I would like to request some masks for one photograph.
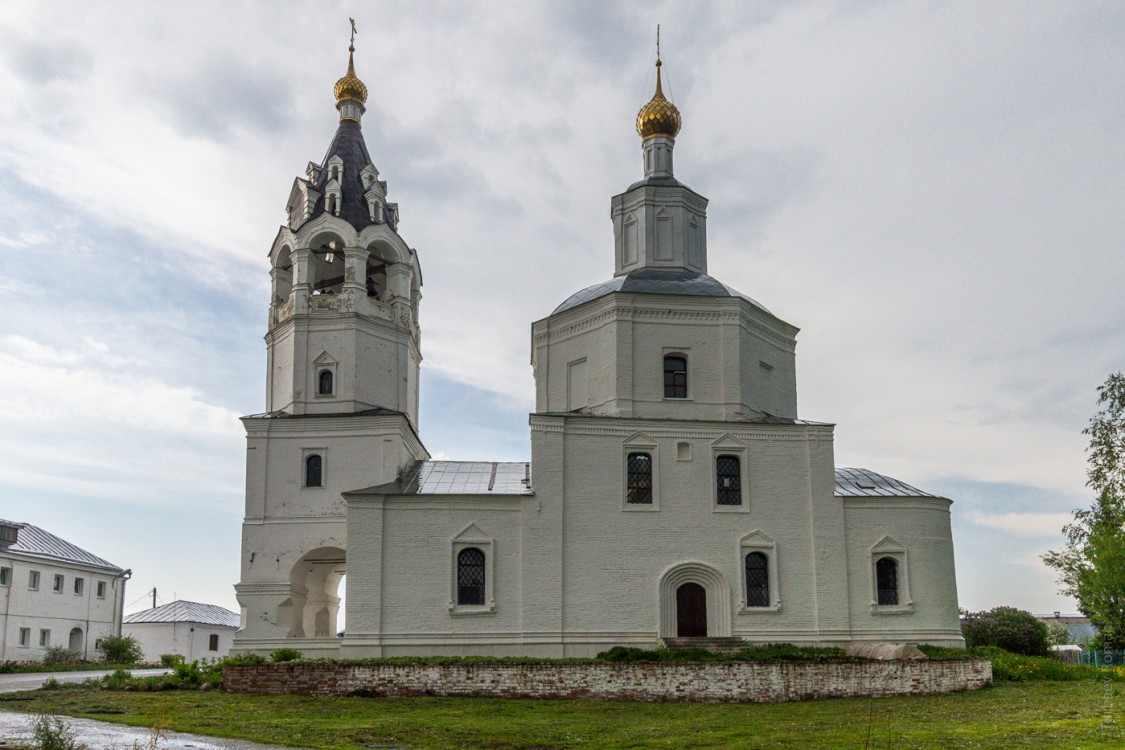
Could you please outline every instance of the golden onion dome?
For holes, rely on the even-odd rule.
[[[656,64],[656,89],[652,99],[641,108],[636,119],[636,130],[641,137],[646,139],[650,137],[659,136],[674,138],[680,130],[682,122],[679,110],[663,95],[660,70],[662,63],[658,57]]]
[[[349,99],[358,101],[362,104],[366,103],[368,93],[366,85],[356,76],[354,66],[354,45],[349,45],[349,62],[346,74],[335,83],[334,92],[338,106],[344,101]]]

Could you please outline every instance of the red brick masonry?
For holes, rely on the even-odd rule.
[[[583,663],[368,664],[316,663],[247,665],[227,666],[224,671],[224,688],[229,692],[263,694],[406,696],[473,696],[527,698],[584,698],[662,701],[735,702],[777,702],[819,698],[940,693],[981,688],[992,683],[992,663],[983,659],[960,660],[812,662],[781,661],[763,662]]]

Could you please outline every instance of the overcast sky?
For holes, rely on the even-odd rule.
[[[363,126],[369,150],[401,211],[401,235],[418,252],[424,272],[422,438],[438,459],[527,460],[527,414],[533,407],[528,328],[574,291],[613,275],[609,198],[642,176],[634,113],[652,94],[655,26],[662,24],[665,87],[684,115],[676,152],[676,176],[709,198],[709,272],[797,326],[800,416],[836,424],[836,464],[869,468],[952,498],[960,604],[972,610],[1007,604],[1042,612],[1074,610],[1037,557],[1058,545],[1071,509],[1089,504],[1081,430],[1095,410],[1096,386],[1125,364],[1125,65],[1125,3],[1109,2],[559,2],[37,3],[0,0],[0,393],[0,517],[34,523],[132,571],[127,611],[142,609],[145,592],[236,607],[245,442],[238,416],[263,410],[269,249],[294,176],[321,159],[337,124],[331,87],[346,69],[349,15],[358,25],[356,69],[371,91]]]

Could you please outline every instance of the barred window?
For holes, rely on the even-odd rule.
[[[770,607],[769,577],[768,560],[766,554],[759,552],[751,552],[745,556],[746,607]]]
[[[664,398],[687,398],[687,374],[686,370],[687,362],[686,358],[682,356],[664,356]]]
[[[879,605],[899,605],[897,560],[890,557],[883,557],[878,560],[876,564],[877,594],[877,601]]]
[[[305,487],[323,487],[323,459],[319,454],[308,455],[305,461]]]
[[[721,505],[741,505],[742,501],[741,492],[741,485],[740,458],[735,455],[718,455],[716,461],[717,503]]]
[[[485,605],[485,556],[482,550],[471,546],[460,551],[457,558],[457,605]]]
[[[320,371],[318,378],[318,395],[333,395],[333,374],[331,370],[324,369]]]
[[[653,500],[652,461],[650,454],[637,452],[628,454],[627,459],[627,502],[631,504],[651,504]]]

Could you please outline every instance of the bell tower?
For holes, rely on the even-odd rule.
[[[292,645],[307,655],[328,655],[338,648],[339,583],[346,572],[346,506],[340,493],[393,481],[406,466],[429,457],[418,436],[421,273],[417,255],[399,235],[399,211],[370,156],[361,128],[369,90],[355,73],[354,23],[346,73],[333,87],[340,122],[322,161],[308,163],[304,177],[295,178],[286,205],[287,222],[279,228],[269,253],[271,288],[267,333],[266,412],[242,418],[247,432],[247,476],[241,579],[235,590],[242,608],[242,625],[233,644],[236,652],[265,651]]]

